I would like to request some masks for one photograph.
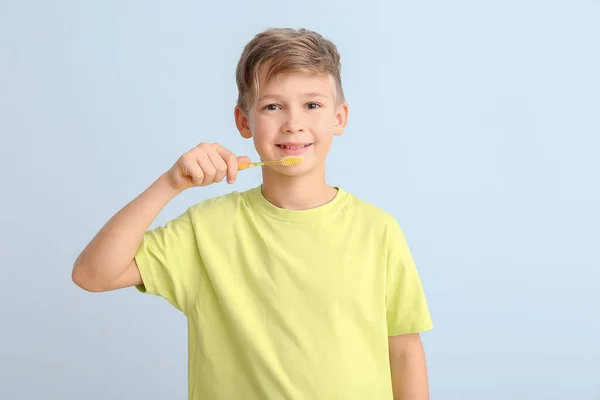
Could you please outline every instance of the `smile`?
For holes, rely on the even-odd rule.
[[[307,143],[309,144],[289,144],[291,145],[285,144],[278,144],[275,146],[285,149],[298,149],[305,148],[311,145],[311,143]]]
[[[280,151],[285,155],[300,155],[306,153],[313,143],[283,143],[275,145],[282,150]]]

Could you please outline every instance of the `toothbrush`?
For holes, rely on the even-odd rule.
[[[262,162],[238,162],[238,169],[239,171],[253,167],[267,165],[273,165],[294,166],[300,164],[303,160],[303,156],[285,156],[278,160]]]

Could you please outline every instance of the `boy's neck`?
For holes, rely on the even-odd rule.
[[[326,183],[324,166],[301,176],[293,177],[285,176],[275,172],[268,167],[263,167],[263,174],[262,194],[272,204],[280,208],[292,210],[305,210],[315,208],[328,203],[334,199],[338,191]]]

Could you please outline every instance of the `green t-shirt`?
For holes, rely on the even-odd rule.
[[[144,284],[137,287],[140,291],[162,296],[188,317],[189,399],[215,400],[230,399],[375,400],[392,398],[388,345],[388,336],[421,332],[433,327],[420,280],[404,236],[396,220],[386,213],[339,188],[335,199],[322,206],[307,210],[287,210],[276,207],[264,198],[259,186],[241,193],[235,192],[201,202],[166,224],[146,232],[136,258]]]

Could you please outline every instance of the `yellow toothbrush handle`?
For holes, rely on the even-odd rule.
[[[243,162],[238,162],[238,171],[244,170],[255,166],[261,165],[264,163],[258,162],[253,162],[241,161]]]
[[[267,166],[272,165],[281,165],[281,161],[277,161],[276,160],[272,161],[251,162],[244,161],[238,162],[238,171],[239,171],[250,168],[251,167],[267,165]]]

